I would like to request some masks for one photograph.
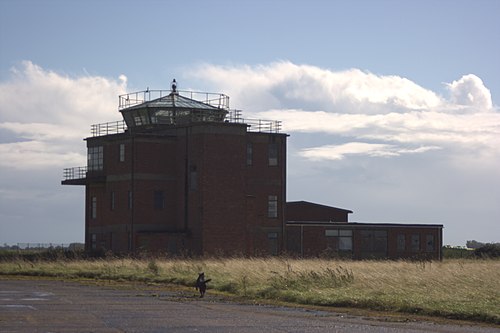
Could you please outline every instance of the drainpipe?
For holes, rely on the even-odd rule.
[[[186,233],[188,228],[189,206],[189,170],[188,147],[189,143],[188,140],[189,130],[188,126],[186,126],[185,131],[185,161],[184,194],[184,230]]]
[[[129,201],[131,212],[130,228],[129,245],[129,249],[131,252],[135,251],[134,232],[134,220],[135,206],[134,201],[136,195],[135,190],[135,137],[131,130],[130,132],[131,138],[131,184],[130,188],[131,194],[129,198],[130,202]]]
[[[300,225],[300,247],[301,257],[303,257],[303,225]]]

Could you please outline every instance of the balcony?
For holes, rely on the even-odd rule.
[[[243,119],[241,110],[229,110],[224,119],[224,123],[232,123],[247,124],[247,131],[250,132],[275,133],[281,133],[281,121],[246,118]],[[128,128],[124,120],[91,125],[91,137],[97,137],[122,133],[126,132]],[[204,119],[202,113],[193,114],[193,121]],[[161,123],[157,123],[157,125],[166,125]]]
[[[86,185],[90,179],[93,182],[103,182],[107,178],[103,175],[101,171],[88,171],[88,166],[81,166],[79,167],[65,168],[63,171],[63,179],[61,183],[63,185]]]

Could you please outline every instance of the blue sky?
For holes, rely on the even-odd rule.
[[[231,96],[231,107],[242,109],[248,115],[283,120],[284,129],[289,133],[288,199],[307,200],[354,210],[352,221],[438,223],[445,224],[445,244],[464,245],[466,240],[500,241],[500,180],[498,169],[500,162],[500,43],[499,1],[139,1],[46,1],[0,0],[0,215],[0,243],[35,242],[70,242],[83,240],[83,187],[61,187],[62,168],[86,164],[83,137],[88,136],[90,124],[120,119],[117,94],[144,89],[166,89],[174,76],[182,89],[221,92]]]

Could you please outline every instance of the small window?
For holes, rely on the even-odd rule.
[[[164,208],[165,204],[164,196],[164,192],[162,191],[154,191],[154,208],[158,210],[160,210]]]
[[[338,237],[339,235],[339,230],[335,229],[336,230],[332,230],[328,229],[329,230],[325,230],[325,236],[328,237]]]
[[[277,218],[278,216],[278,200],[276,195],[269,195],[268,198],[268,217],[271,218]]]
[[[124,145],[123,143],[119,145],[119,160],[120,162],[124,162],[125,160],[125,143]]]
[[[198,189],[197,170],[197,169],[196,165],[192,165],[190,168],[189,187],[191,191],[194,191]]]
[[[420,250],[420,235],[418,234],[413,234],[411,237],[411,250],[414,252],[419,252]]]
[[[268,239],[277,239],[278,237],[278,233],[276,232],[271,232],[269,233],[268,234]]]
[[[113,190],[110,194],[110,209],[113,210],[115,209],[115,193]]]
[[[339,236],[352,236],[352,230],[339,230]]]
[[[426,236],[426,252],[433,252],[434,250],[434,235],[430,234],[429,234],[427,235]]]
[[[133,195],[132,191],[128,191],[128,208],[130,211],[133,207]]]
[[[352,236],[347,236],[345,237],[339,237],[339,250],[344,251],[351,251],[352,249]]]
[[[406,242],[405,238],[405,234],[398,234],[397,237],[397,250],[401,252],[405,251],[406,250],[406,246],[405,242]]]
[[[273,142],[271,143],[269,143],[268,150],[269,162],[269,166],[277,166],[278,164],[278,147],[277,143]]]
[[[246,158],[246,162],[247,166],[251,166],[253,163],[253,147],[252,143],[247,143]]]
[[[97,246],[97,234],[91,234],[91,246],[92,250],[96,250]]]
[[[97,197],[93,196],[91,199],[91,217],[92,219],[96,219],[97,217]]]

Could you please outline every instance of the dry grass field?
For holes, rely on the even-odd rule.
[[[0,262],[0,275],[15,275],[45,276],[76,279],[88,278],[121,281],[137,281],[174,284],[193,286],[199,271],[204,271],[207,278],[212,278],[208,290],[223,292],[254,299],[266,299],[304,304],[343,307],[355,307],[398,312],[429,315],[486,322],[500,324],[500,260],[481,260],[457,259],[440,262],[384,261],[347,261],[320,259],[260,258],[249,259],[233,258],[179,259],[131,259],[109,258],[96,260],[10,261]]]

